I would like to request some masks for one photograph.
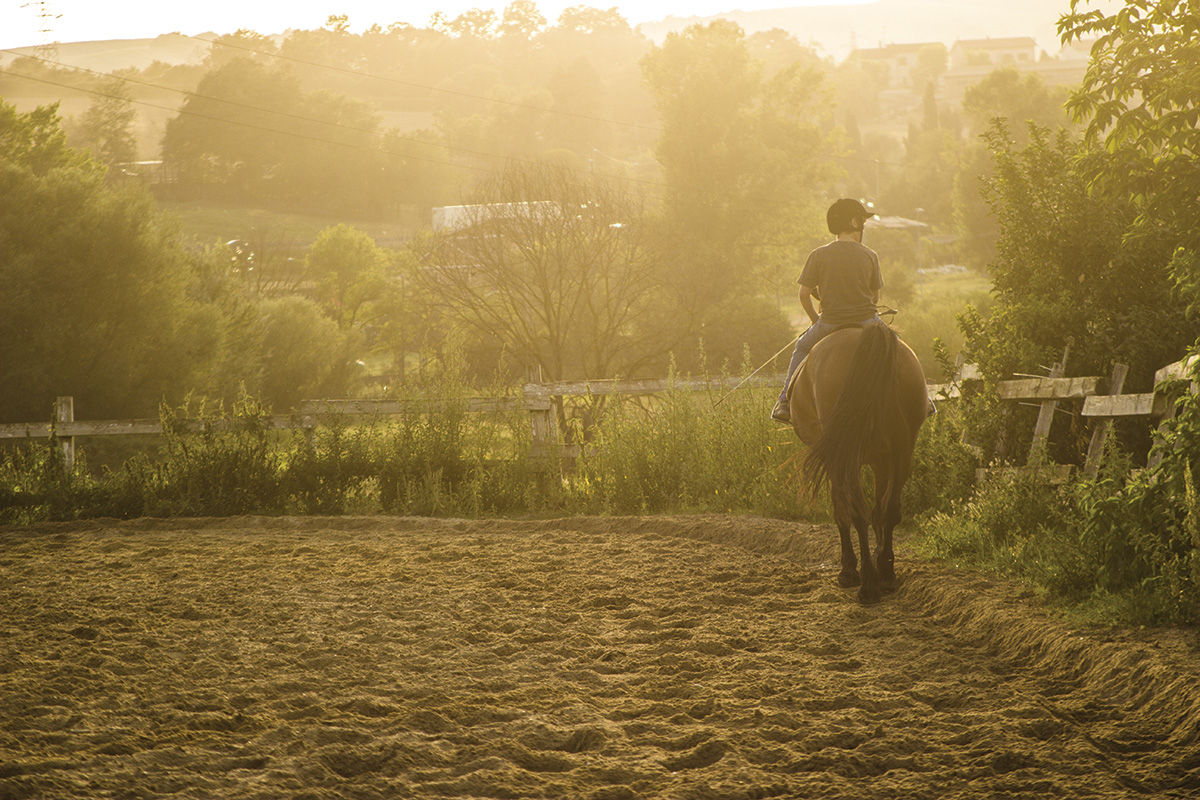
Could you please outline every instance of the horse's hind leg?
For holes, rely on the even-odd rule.
[[[880,602],[882,598],[879,575],[871,557],[870,548],[870,530],[868,524],[865,501],[859,503],[861,512],[856,514],[855,525],[858,532],[861,554],[861,566],[862,584],[859,589],[858,596],[859,601],[864,604],[872,604]]]
[[[882,590],[886,592],[895,591],[896,585],[892,531],[900,520],[900,488],[893,474],[876,469],[876,495],[872,518],[872,522],[876,535],[875,565],[878,572]]]
[[[850,534],[851,524],[851,515],[846,503],[840,499],[835,494],[832,499],[835,520],[839,530],[841,551],[841,570],[838,577],[839,585],[844,588],[858,587],[862,582],[857,567],[857,561]]]
[[[843,572],[847,556],[852,564],[854,557],[849,535],[849,525],[843,525],[843,520],[847,518],[858,533],[861,567],[860,566],[861,583],[858,594],[858,600],[864,604],[878,603],[881,599],[878,573],[871,557],[870,530],[865,499],[859,481],[854,481],[847,487],[832,486],[835,499],[835,516],[839,521],[839,529],[843,531]],[[839,503],[843,508],[838,509]]]
[[[860,586],[862,582],[857,566],[857,561],[850,534],[850,525],[839,525],[839,529],[841,541],[841,570],[838,577],[839,585],[844,588]]]

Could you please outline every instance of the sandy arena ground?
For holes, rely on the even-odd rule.
[[[1046,616],[1006,585],[899,556],[900,591],[868,609],[836,585],[836,535],[828,529],[754,518],[705,516],[660,518],[593,518],[530,522],[371,518],[106,521],[0,529],[0,798],[765,798],[1200,797],[1200,656],[1184,634],[1073,630]]]

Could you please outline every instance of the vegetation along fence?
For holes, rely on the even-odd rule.
[[[1176,362],[1156,371],[1156,392],[1141,394],[1121,394],[1128,366],[1117,363],[1111,377],[1063,377],[1069,346],[1061,361],[1050,367],[1048,377],[1022,376],[997,384],[1002,401],[1039,404],[1040,408],[1028,461],[1051,481],[1066,479],[1072,467],[1044,464],[1045,445],[1060,403],[1082,402],[1082,416],[1095,420],[1084,473],[1095,477],[1114,418],[1140,416],[1169,420],[1174,416],[1180,381],[1190,374],[1195,358]],[[631,395],[649,396],[674,391],[728,392],[745,386],[770,387],[782,385],[783,375],[764,375],[740,381],[736,378],[688,379],[658,379],[634,381],[605,380],[525,384],[519,396],[465,398],[466,412],[528,412],[533,456],[548,465],[577,457],[580,446],[561,443],[553,397]],[[0,439],[12,440],[57,437],[68,470],[74,465],[75,437],[162,434],[163,426],[159,419],[75,421],[72,397],[58,397],[54,422],[0,424]],[[343,419],[374,419],[391,415],[433,413],[441,409],[442,401],[384,400],[305,400],[296,413],[264,417],[260,422],[266,430],[313,430],[332,417]],[[963,384],[980,379],[975,365],[961,365],[950,383],[929,385],[929,395],[936,400],[957,400]],[[207,426],[235,426],[237,420],[187,420],[178,426],[183,430],[201,431]],[[1190,391],[1197,392],[1197,383],[1191,383]]]
[[[998,382],[997,389],[1002,402],[1037,404],[1039,409],[1027,463],[1049,482],[1066,481],[1074,467],[1047,463],[1046,454],[1047,440],[1061,403],[1082,403],[1081,415],[1092,420],[1092,433],[1084,468],[1085,475],[1094,478],[1098,473],[1106,442],[1115,419],[1123,417],[1147,417],[1159,420],[1159,425],[1175,416],[1178,396],[1183,389],[1182,381],[1192,372],[1196,357],[1175,362],[1156,371],[1155,391],[1150,393],[1121,394],[1129,365],[1116,364],[1111,377],[1063,377],[1070,348],[1068,344],[1061,360],[1049,368],[1047,377],[1028,375]],[[973,365],[965,365],[952,383],[954,394],[941,396],[956,396],[962,382],[980,379]],[[1148,465],[1153,468],[1162,457],[1161,450],[1155,450]],[[1198,390],[1197,383],[1191,382],[1190,390],[1194,395]]]
[[[782,385],[784,375],[764,375],[742,381],[736,378],[690,379],[655,379],[635,381],[601,380],[571,382],[525,383],[520,395],[500,397],[467,397],[464,410],[470,413],[526,412],[529,416],[533,457],[547,464],[577,457],[579,445],[562,445],[553,397],[631,395],[649,396],[671,391],[694,391],[725,392],[749,386],[774,387]],[[141,419],[94,421],[75,421],[73,397],[58,397],[53,422],[0,424],[0,441],[57,437],[68,470],[74,465],[75,437],[162,434],[163,426],[159,419]],[[335,417],[342,420],[375,419],[392,415],[434,413],[442,409],[444,400],[311,400],[302,402],[296,413],[267,416],[260,421],[266,430],[314,430],[325,421]],[[182,430],[199,432],[209,427],[235,427],[237,420],[186,420],[176,427]]]

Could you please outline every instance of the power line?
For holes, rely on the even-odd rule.
[[[125,101],[156,109],[238,126],[269,133],[282,134],[301,139],[355,149],[373,150],[387,155],[403,157],[447,166],[460,167],[493,174],[502,174],[496,169],[430,158],[363,144],[344,142],[262,125],[205,114],[183,108],[176,108],[111,94],[101,91],[17,73],[9,69],[0,69],[0,73],[59,87],[80,91],[96,96]],[[269,114],[332,128],[423,146],[436,147],[473,156],[518,164],[539,165],[537,161],[472,150],[348,125],[261,107],[236,101],[188,92],[123,76],[107,75],[89,69],[71,67],[89,74],[101,77],[114,77],[120,80],[163,91],[167,91],[242,108],[258,113]],[[625,176],[608,176],[623,181],[659,187],[666,186],[660,182]],[[573,173],[588,174],[587,170],[569,168]],[[14,52],[0,48],[0,52]]]
[[[275,58],[309,66],[330,70],[359,77],[363,77],[412,88],[441,93],[529,110],[571,117],[588,121],[624,126],[656,133],[661,132],[661,128],[628,121],[608,119],[580,113],[478,95],[460,91],[410,82],[399,79],[344,67],[310,61],[277,53],[271,53],[218,40],[214,40],[183,34],[189,38],[212,45],[216,45],[238,50],[269,58]]]
[[[262,107],[233,100],[198,94],[126,76],[108,74],[0,47],[0,52],[33,59],[49,65],[104,78],[113,78],[155,90],[175,93],[241,108],[263,114],[270,114],[312,124],[429,147],[440,147],[446,150],[482,158],[537,166],[537,161],[473,150],[344,124]],[[173,108],[144,101],[107,94],[100,91],[1,69],[0,73],[112,99],[122,100],[152,108],[240,126],[264,132],[282,134],[302,139],[352,148],[373,150],[384,154],[494,174],[501,174],[495,169],[401,153],[383,148],[337,141],[270,127],[208,115],[182,108]],[[860,157],[829,154],[832,159],[907,169],[914,169],[942,174],[938,168],[912,164],[902,164]],[[220,44],[266,56],[272,56],[361,76],[378,77],[349,70],[194,37],[188,37],[212,44]],[[661,128],[654,128],[554,110],[496,100],[503,103],[602,122],[613,122],[661,132]],[[662,182],[611,174],[609,177],[628,182],[663,188],[669,185]],[[441,92],[434,87],[427,87],[387,78],[378,78]],[[445,90],[451,93],[493,102],[488,98]],[[569,168],[573,172],[585,174],[590,170]],[[601,154],[614,161],[620,160]]]
[[[651,126],[633,122],[602,118],[584,114],[494,98],[448,89],[420,84],[329,64],[320,63],[281,54],[258,50],[224,41],[182,34],[197,41],[247,52],[267,58],[275,58],[322,69],[326,69],[358,77],[364,77],[414,88],[488,102],[608,124],[625,126],[656,133],[662,133],[662,126]],[[830,157],[840,160],[877,164],[904,169],[910,168],[941,173],[937,168],[883,161],[868,158],[834,155]]]

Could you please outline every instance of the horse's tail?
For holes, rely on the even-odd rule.
[[[848,374],[832,412],[821,420],[822,432],[819,439],[804,459],[803,472],[815,498],[827,481],[841,487],[856,485],[865,446],[871,442],[882,442],[887,435],[887,420],[892,413],[899,413],[897,386],[897,361],[898,337],[892,329],[877,323],[864,328],[853,356]]]

